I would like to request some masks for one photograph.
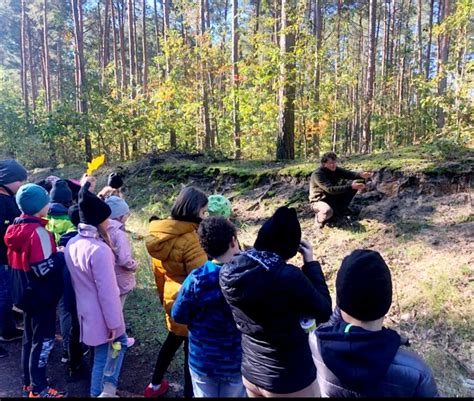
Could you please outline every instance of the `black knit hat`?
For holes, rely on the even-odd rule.
[[[384,316],[390,308],[392,300],[392,284],[390,270],[381,256],[378,252],[370,250],[355,250],[349,255],[345,257],[337,274],[336,285],[337,305],[345,312],[354,318],[363,321],[371,321],[376,320]]]
[[[122,187],[123,185],[123,180],[120,173],[114,172],[108,176],[108,180],[107,185],[115,189],[118,189]]]
[[[74,201],[77,201],[78,199],[78,194],[81,188],[82,187],[78,184],[70,180],[66,180],[68,186],[72,193],[72,197]]]
[[[277,209],[273,216],[265,222],[258,232],[254,247],[256,250],[273,252],[285,259],[289,259],[296,255],[301,239],[301,229],[295,209],[284,206]]]
[[[111,214],[111,210],[109,206],[103,201],[94,194],[89,191],[90,184],[88,181],[81,189],[79,192],[78,200],[79,209],[80,223],[92,225],[96,227],[107,219]]]
[[[68,208],[68,215],[70,219],[72,224],[77,227],[80,222],[79,208],[78,204],[74,204]]]
[[[51,201],[56,203],[67,204],[72,202],[72,192],[65,180],[59,180],[54,183],[50,193],[50,197]]]
[[[27,172],[25,168],[14,159],[10,159],[6,160],[0,160],[0,185],[6,185],[18,181],[25,181],[27,178]]]

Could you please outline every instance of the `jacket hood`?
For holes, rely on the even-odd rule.
[[[52,216],[55,216],[68,215],[68,208],[59,203],[51,203],[50,206],[49,214]]]
[[[159,260],[164,260],[168,258],[169,254],[173,248],[173,245],[177,238],[185,234],[194,232],[197,230],[198,224],[196,223],[171,219],[167,219],[163,220],[155,220],[150,223],[149,231],[149,235],[146,241],[147,248],[153,252]]]
[[[355,391],[362,391],[378,382],[384,378],[401,344],[401,339],[398,333],[390,329],[384,328],[380,331],[372,332],[356,326],[349,325],[345,322],[339,322],[335,326],[330,325],[319,327],[315,333],[319,341],[320,352],[324,363],[333,374],[338,377],[342,384]]]
[[[219,284],[219,271],[221,267],[217,262],[208,261],[205,265],[198,269],[194,275],[195,282],[194,283],[194,293],[196,298],[195,300],[200,306],[215,304],[219,300],[223,299],[222,293]]]
[[[17,252],[21,250],[25,244],[29,244],[29,239],[33,233],[38,227],[40,225],[44,227],[48,224],[48,220],[23,214],[16,219],[13,225],[9,226],[7,233],[5,235],[5,244],[13,250]]]
[[[113,219],[109,219],[109,224],[108,231],[111,232],[115,232],[123,228],[124,224],[118,221]]]
[[[223,265],[220,275],[220,281],[222,289],[226,293],[226,297],[229,301],[238,302],[240,301],[251,302],[255,299],[260,298],[262,294],[273,285],[272,275],[271,273],[274,269],[285,265],[285,261],[281,257],[274,253],[265,251],[259,251],[251,249],[235,256],[232,261]]]

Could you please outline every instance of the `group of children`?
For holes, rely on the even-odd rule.
[[[64,398],[66,393],[50,387],[46,375],[48,358],[54,344],[56,329],[56,310],[59,303],[59,317],[64,349],[62,361],[68,362],[70,378],[81,372],[83,356],[89,347],[93,353],[90,395],[96,397],[115,396],[121,365],[126,349],[134,344],[135,340],[126,336],[123,308],[127,295],[135,286],[134,273],[137,267],[124,226],[130,213],[129,208],[121,193],[122,179],[118,174],[110,174],[107,186],[100,192],[101,198],[93,193],[96,181],[86,174],[81,181],[64,180],[51,176],[39,184],[25,184],[27,172],[16,160],[0,161],[0,199],[3,241],[6,247],[6,264],[10,276],[1,283],[10,293],[11,299],[5,298],[3,310],[11,309],[12,303],[23,312],[22,364],[24,382],[21,395],[32,398]],[[8,217],[2,209],[11,208]],[[4,321],[6,316],[2,313],[0,320]]]
[[[303,239],[295,209],[280,207],[262,226],[252,247],[243,250],[238,241],[237,229],[230,220],[231,203],[221,195],[207,195],[195,187],[184,187],[178,196],[167,219],[151,218],[146,246],[151,258],[158,295],[165,312],[168,334],[160,349],[150,384],[145,388],[144,396],[153,398],[165,395],[170,385],[164,376],[179,347],[184,344],[184,396],[189,397],[374,396],[437,396],[438,392],[430,369],[417,355],[399,347],[405,344],[395,331],[382,327],[392,300],[391,272],[379,253],[369,250],[356,250],[344,259],[336,279],[336,307],[333,312],[331,298],[320,264],[314,260],[311,244]],[[80,367],[85,344],[94,351],[90,395],[94,397],[115,397],[124,354],[135,341],[127,336],[123,314],[125,298],[135,285],[134,272],[137,268],[124,227],[130,211],[119,189],[123,183],[119,175],[110,175],[108,186],[95,195],[95,179],[85,175],[79,184],[76,203],[69,195],[67,182],[55,179],[50,192],[35,184],[23,184],[27,173],[14,161],[1,161],[0,166],[0,201],[5,186],[23,214],[8,223],[5,239],[12,278],[11,289],[14,304],[23,310],[25,329],[23,337],[24,396],[64,398],[65,393],[48,387],[45,373],[48,356],[54,343],[56,306],[61,301],[60,317],[63,339],[68,339],[66,356],[72,373]],[[297,267],[287,262],[300,252],[304,266]]]

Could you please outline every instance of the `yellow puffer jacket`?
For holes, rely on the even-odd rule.
[[[182,283],[190,272],[195,269],[204,265],[208,259],[206,254],[199,243],[199,238],[196,231],[199,224],[195,223],[175,220],[170,218],[165,220],[155,220],[150,223],[149,231],[149,235],[146,240],[147,249],[152,258],[154,275],[160,300],[164,307],[166,314],[166,321],[168,329],[177,335],[183,336],[187,336],[187,326],[176,323],[170,317],[172,306],[177,296]]]

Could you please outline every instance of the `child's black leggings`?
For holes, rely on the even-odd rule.
[[[184,397],[193,397],[192,385],[188,363],[188,338],[183,336],[179,336],[171,332],[169,332],[167,337],[160,350],[156,363],[153,375],[152,382],[153,385],[159,385],[161,382],[168,368],[170,363],[179,347],[184,343]]]

